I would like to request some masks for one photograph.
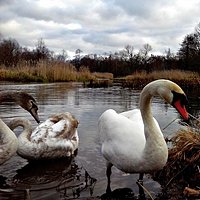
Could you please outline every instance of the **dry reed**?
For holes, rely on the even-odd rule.
[[[113,79],[113,74],[111,73],[106,72],[108,73],[93,72],[95,73],[91,73],[98,79]]]
[[[198,162],[198,161],[200,158],[200,134],[192,128],[188,127],[187,129],[182,130],[182,129],[178,131],[177,135],[175,135],[172,139],[173,148],[169,150],[169,156],[171,160],[175,160],[181,162],[185,162],[185,164],[188,164]]]
[[[30,66],[30,64],[23,62],[22,62],[15,67],[10,68],[6,68],[1,66],[0,71],[0,80],[12,81],[31,82],[55,82],[74,81],[78,81],[89,80],[94,79],[94,77],[89,71],[86,67],[81,67],[80,71],[77,71],[75,67],[71,64],[69,63],[50,61],[52,62],[44,61],[40,61],[34,66]]]
[[[78,81],[86,82],[87,81],[95,80],[95,77],[91,73],[88,67],[82,66],[81,66],[79,70],[78,77]]]
[[[131,75],[126,76],[125,79],[124,86],[129,87],[136,88],[141,87],[141,88],[145,86],[148,83],[154,80],[161,79],[166,79],[171,80],[175,82],[181,86],[189,87],[194,86],[198,87],[199,84],[200,86],[200,75],[196,72],[189,71],[175,70],[165,70],[163,71],[154,71],[150,73],[144,72],[146,71],[137,72]]]

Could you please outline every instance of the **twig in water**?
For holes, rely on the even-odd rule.
[[[200,120],[194,116],[192,114],[188,113],[190,117],[191,117],[196,120],[200,123]]]
[[[137,184],[141,187],[142,187],[144,191],[148,194],[151,199],[154,200],[154,199],[150,193],[142,184],[137,181]]]
[[[163,128],[162,130],[166,129],[166,128],[174,122],[177,118],[174,119]]]

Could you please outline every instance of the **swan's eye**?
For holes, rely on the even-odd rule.
[[[176,91],[172,91],[173,95],[173,100],[172,105],[179,100],[180,102],[180,104],[182,107],[188,104],[188,101],[186,96],[185,95],[185,94],[174,92]]]

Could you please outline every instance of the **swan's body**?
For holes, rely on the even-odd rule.
[[[152,115],[151,108],[151,100],[153,96],[158,95],[160,96],[176,108],[185,119],[189,118],[184,105],[186,99],[185,95],[181,88],[173,82],[166,80],[157,80],[147,85],[141,92],[139,105],[140,109],[132,110],[118,114],[114,110],[110,109],[106,111],[100,116],[98,124],[98,129],[102,142],[101,152],[107,161],[107,172],[108,182],[107,191],[110,191],[110,183],[111,167],[113,165],[124,172],[131,173],[145,173],[162,169],[167,162],[168,154],[168,149],[162,133],[159,127],[158,123]]]
[[[8,160],[16,151],[18,147],[18,141],[16,136],[14,132],[0,119],[0,164],[2,164]],[[19,105],[30,113],[34,118],[38,123],[39,121],[39,120],[37,112],[38,109],[37,106],[35,99],[30,95],[26,93],[22,92],[3,92],[5,93],[0,93],[0,103],[5,102],[13,102]]]
[[[152,135],[150,139],[153,141],[147,146],[145,152],[144,150],[146,143],[146,139],[144,133],[144,125],[142,122],[141,124],[142,118],[139,110],[130,111],[136,116],[132,117],[136,119],[133,120],[131,117],[127,119],[126,112],[117,114],[114,110],[110,109],[105,111],[103,115],[103,120],[109,122],[110,125],[106,127],[100,123],[100,132],[104,139],[102,146],[102,152],[104,157],[111,163],[119,169],[123,171],[128,173],[147,172],[153,171],[162,168],[165,164],[167,160],[168,151],[167,146],[157,122],[154,118],[153,120],[154,128],[160,135]],[[157,147],[155,148],[151,147]]]
[[[22,126],[24,130],[19,136],[18,139],[19,144],[17,152],[20,156],[29,160],[52,159],[72,156],[78,147],[79,139],[77,130],[78,122],[71,114],[67,112],[68,113],[63,113],[52,116],[42,123],[32,132],[32,128],[31,123],[27,120],[22,118],[18,118],[11,121],[9,125],[12,130],[18,126]]]

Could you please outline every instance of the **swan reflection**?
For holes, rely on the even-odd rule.
[[[45,196],[47,200],[49,197],[58,196],[64,198],[75,198],[79,197],[83,193],[88,196],[92,196],[94,187],[97,179],[91,177],[88,173],[83,167],[78,165],[74,158],[68,158],[66,159],[62,159],[43,161],[32,161],[22,168],[16,171],[17,173],[13,178],[11,185],[12,190],[8,196],[15,196],[21,199],[40,199],[41,196]],[[1,193],[5,193],[2,191],[0,191],[0,200],[1,198]]]

